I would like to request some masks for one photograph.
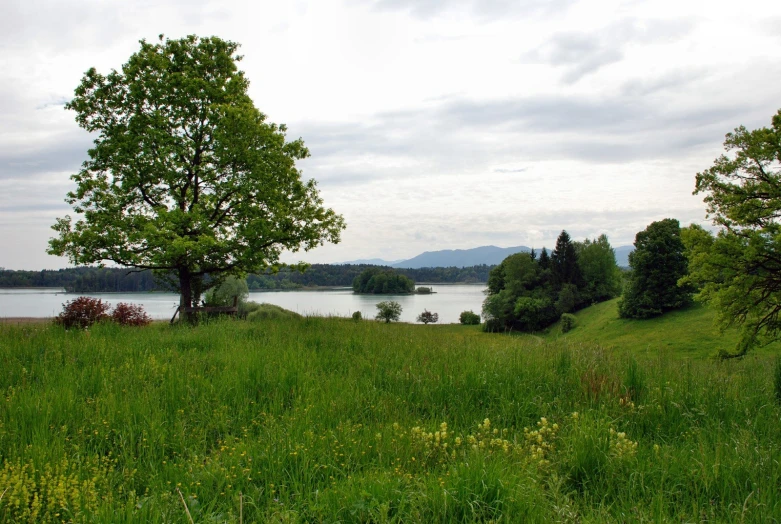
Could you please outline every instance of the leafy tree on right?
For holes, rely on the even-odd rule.
[[[690,262],[690,274],[687,280],[701,288],[697,299],[714,305],[717,311],[717,322],[722,329],[732,326],[742,327],[742,333],[735,353],[727,356],[740,356],[756,345],[777,339],[781,329],[781,223],[781,109],[773,116],[771,127],[749,131],[742,126],[727,134],[724,146],[726,153],[715,160],[711,168],[697,174],[695,194],[704,194],[709,216],[720,229],[715,236],[705,229],[694,225],[683,232]]]
[[[688,265],[681,236],[681,230],[678,220],[668,218],[651,224],[642,232],[637,233],[635,243],[635,251],[630,254],[629,261],[632,273],[623,297],[619,303],[619,315],[623,318],[644,319],[659,315],[666,311],[679,308],[691,303],[691,285],[678,286],[678,281],[687,275]]]

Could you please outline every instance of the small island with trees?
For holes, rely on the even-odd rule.
[[[391,269],[384,269],[377,267],[372,267],[365,270],[353,280],[352,288],[355,293],[366,294],[411,294],[415,292],[415,282],[410,278]]]

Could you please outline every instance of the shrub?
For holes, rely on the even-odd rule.
[[[501,320],[496,318],[490,318],[485,321],[483,325],[483,331],[485,332],[494,333],[501,332],[505,331],[505,327]]]
[[[430,287],[419,287],[414,291],[418,294],[428,294],[432,293],[432,288]]]
[[[376,305],[378,312],[375,318],[378,320],[383,320],[387,323],[399,320],[402,309],[400,304],[394,301],[384,301],[377,304]]]
[[[256,311],[262,307],[262,304],[252,301],[239,301],[238,306],[238,316],[243,319],[246,319],[250,313]]]
[[[82,296],[63,304],[63,310],[59,316],[55,317],[55,322],[63,326],[67,329],[74,327],[85,329],[98,322],[109,318],[108,313],[111,306],[100,299]]]
[[[438,322],[438,314],[430,312],[427,310],[423,310],[425,311],[418,316],[416,321],[421,322],[427,325],[429,323],[434,323]]]
[[[460,323],[464,325],[479,325],[481,317],[477,314],[470,310],[471,311],[464,311],[460,314],[459,319]]]
[[[576,322],[576,318],[573,314],[565,313],[561,315],[561,329],[562,333],[567,333],[575,327]]]
[[[249,295],[249,290],[245,279],[233,276],[229,276],[218,286],[208,291],[204,298],[205,305],[216,307],[228,307],[233,306],[234,297],[238,297],[238,304],[240,308],[246,302]]]
[[[302,316],[295,312],[288,310],[276,305],[265,303],[261,303],[257,309],[248,314],[247,320],[252,321],[259,321],[279,319],[302,318]]]
[[[123,326],[145,326],[151,323],[152,321],[151,317],[146,313],[141,305],[122,303],[118,303],[111,314],[111,320]]]
[[[362,320],[362,315],[360,311],[355,311],[352,315],[352,319],[357,322]]]

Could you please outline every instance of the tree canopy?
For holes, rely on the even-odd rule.
[[[681,237],[681,230],[678,220],[669,218],[651,223],[644,231],[638,232],[634,243],[635,249],[629,256],[629,261],[632,272],[623,297],[619,304],[619,315],[623,318],[643,319],[659,315],[666,311],[676,309],[691,303],[692,288],[688,285],[678,286],[678,281],[687,275],[688,263]]]
[[[370,267],[354,278],[352,287],[355,293],[384,294],[406,294],[414,292],[414,281],[406,276],[390,269],[383,269],[379,267]]]
[[[74,221],[70,216],[58,219],[53,228],[59,236],[50,240],[48,253],[68,256],[73,264],[110,263],[154,271],[163,278],[173,275],[173,285],[181,294],[181,306],[196,306],[203,292],[228,277],[277,266],[282,250],[307,250],[327,242],[338,242],[345,223],[333,210],[324,207],[314,180],[303,181],[295,162],[310,155],[301,139],[286,141],[286,126],[269,123],[247,94],[249,82],[238,68],[238,44],[216,38],[189,37],[162,41],[156,44],[140,41],[141,47],[120,70],[104,76],[92,68],[85,75],[66,108],[75,111],[78,124],[96,137],[80,172],[71,177],[77,186],[65,199],[81,217]]]
[[[687,280],[701,288],[697,298],[717,308],[717,321],[721,327],[740,326],[743,332],[735,354],[742,355],[755,345],[776,339],[781,331],[781,224],[781,113],[780,109],[772,118],[771,126],[750,131],[742,126],[727,134],[724,144],[725,154],[716,159],[711,167],[697,174],[695,194],[704,194],[709,216],[720,229],[715,236],[701,227],[693,225],[683,235],[690,261],[690,275]]]
[[[392,301],[384,301],[375,305],[378,311],[375,318],[378,320],[384,320],[386,324],[395,321],[399,321],[402,311],[402,307],[398,302]]]

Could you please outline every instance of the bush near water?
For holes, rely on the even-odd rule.
[[[615,300],[577,313],[579,327],[563,337],[557,329],[539,336],[487,334],[472,326],[426,326],[318,318],[283,318],[262,322],[215,320],[193,328],[159,323],[139,330],[101,323],[86,332],[46,324],[0,325],[0,387],[4,394],[0,414],[0,522],[190,522],[183,501],[195,522],[239,522],[240,511],[244,522],[426,522],[674,521],[765,522],[781,518],[781,423],[775,346],[755,351],[744,359],[722,362],[708,357],[735,341],[710,332],[712,313],[698,306],[643,322],[617,319]]]

